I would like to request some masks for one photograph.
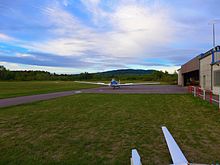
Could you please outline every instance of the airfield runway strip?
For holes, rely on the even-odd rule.
[[[187,93],[187,88],[185,88],[173,85],[140,85],[136,86],[124,86],[118,89],[113,89],[110,87],[103,87],[88,89],[77,90],[58,92],[45,94],[41,94],[28,96],[24,96],[12,98],[0,99],[0,108],[5,107],[17,105],[29,103],[37,101],[47,100],[60,97],[74,95],[74,94],[85,93],[108,93],[112,94],[115,93],[136,94],[140,93],[145,94],[143,93],[150,94],[182,94]]]

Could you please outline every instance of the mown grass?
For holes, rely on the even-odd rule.
[[[205,102],[190,95],[165,95],[107,94],[80,94],[71,96],[19,106],[0,109],[0,164],[104,164],[129,164],[131,152],[131,148],[137,148],[142,158],[143,164],[168,164],[172,162],[160,127],[164,124],[168,128],[185,154],[189,161],[203,163],[210,163],[220,161],[220,113],[215,106],[212,106]]]
[[[0,99],[5,98],[12,97],[29,95],[46,93],[62,91],[71,90],[82,89],[87,88],[98,87],[98,85],[84,84],[74,83],[76,82],[70,81],[19,81],[17,82],[0,82]]]

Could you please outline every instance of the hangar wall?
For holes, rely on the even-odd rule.
[[[178,85],[183,86],[183,76],[180,68],[178,71]]]
[[[220,94],[220,46],[216,46],[216,47],[211,49],[205,53],[197,56],[180,67],[182,68],[178,70],[178,85],[186,86],[187,85],[200,85],[202,89],[208,90],[212,90],[214,94]]]
[[[206,52],[204,55],[205,56],[201,56],[200,61],[200,86],[204,89],[208,90],[212,90],[214,94],[220,94],[220,67],[219,65],[220,61],[220,57],[219,46],[217,46],[214,53],[211,51]]]
[[[213,84],[213,93],[216,94],[220,94],[220,65],[219,64],[215,64],[214,66],[213,64],[213,82],[212,80]]]
[[[210,65],[212,61],[212,56],[210,55],[204,58],[200,59],[200,84],[201,88],[208,90],[211,90],[211,80],[212,82],[211,77],[212,77],[211,74],[211,65]]]
[[[189,85],[194,85],[198,84],[199,80],[199,56],[196,56],[196,57],[192,59],[183,65],[182,65],[180,70],[179,68],[178,77],[178,85],[184,86]]]

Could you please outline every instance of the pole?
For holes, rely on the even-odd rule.
[[[220,88],[218,88],[218,108],[220,111]]]
[[[194,97],[196,97],[196,87],[195,86],[193,87],[194,91]]]
[[[213,48],[215,48],[215,23],[213,23]]]
[[[203,88],[203,100],[206,100],[206,92]]]
[[[220,109],[220,93],[219,95],[219,111]]]

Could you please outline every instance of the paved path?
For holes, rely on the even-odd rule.
[[[6,107],[16,105],[22,104],[29,103],[37,101],[47,100],[60,97],[67,96],[79,93],[81,93],[81,91],[65,91],[63,92],[59,92],[46,94],[42,94],[27,96],[16,97],[12,98],[0,99],[0,108],[2,107]]]
[[[133,94],[138,93],[136,94],[141,93],[152,94],[150,93],[159,94],[174,94],[183,93],[187,93],[187,89],[186,87],[182,87],[174,85],[138,85],[136,86],[122,86],[121,88],[117,89],[113,89],[109,87],[104,87],[89,89],[84,90],[83,92],[86,93],[128,93],[126,94],[131,93]]]
[[[10,106],[17,105],[34,102],[37,101],[47,100],[60,97],[67,96],[80,93],[128,93],[126,94],[131,93],[146,93],[151,94],[149,93],[167,94],[186,93],[187,93],[187,88],[185,88],[173,85],[140,85],[138,86],[126,86],[122,87],[119,89],[113,89],[109,87],[103,87],[90,89],[86,89],[69,91],[60,92],[45,94],[41,94],[28,96],[16,97],[14,98],[0,99],[0,107],[6,107]]]

